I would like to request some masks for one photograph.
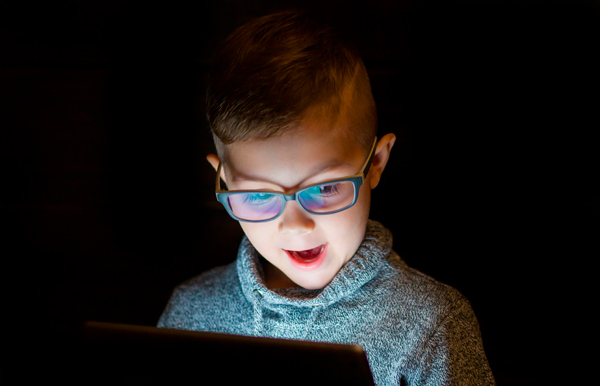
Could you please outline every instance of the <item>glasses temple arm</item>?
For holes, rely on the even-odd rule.
[[[373,160],[377,142],[377,138],[376,136],[372,147],[368,157],[363,168],[363,174],[365,178],[366,178],[368,174]]]
[[[223,191],[221,188],[221,172],[222,164],[220,161],[217,170],[215,186],[215,190],[217,193]]]

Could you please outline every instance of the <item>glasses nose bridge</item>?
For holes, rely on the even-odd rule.
[[[298,206],[301,210],[295,215],[292,216],[296,218],[295,222],[297,222],[300,217],[304,218],[303,223],[306,224],[305,220],[306,221],[312,221],[308,215],[313,215],[308,209],[304,207],[299,199],[299,194],[303,191],[301,190],[288,195],[284,194],[280,194],[281,197],[283,197],[283,201],[279,215],[276,217],[283,216],[285,211],[287,202],[290,201],[295,201]],[[287,223],[289,227],[289,220],[288,218]],[[304,215],[300,214],[304,212]],[[295,209],[296,211],[299,209]]]
[[[282,213],[285,208],[285,206],[288,201],[295,201],[302,209],[306,210],[301,203],[301,202],[298,198],[298,196],[301,191],[297,191],[290,195],[282,194],[282,196],[284,199],[283,204],[281,210]]]

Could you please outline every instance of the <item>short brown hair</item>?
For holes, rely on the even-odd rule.
[[[345,134],[355,137],[361,146],[369,151],[377,129],[377,114],[366,69],[356,49],[336,33],[333,29],[307,13],[296,11],[285,11],[258,18],[236,29],[226,40],[214,61],[207,92],[207,117],[220,158],[225,158],[225,145],[238,141],[253,139],[265,139],[275,137],[295,128],[308,110],[315,107],[331,115],[347,114],[352,123]]]

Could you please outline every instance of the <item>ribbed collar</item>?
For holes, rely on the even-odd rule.
[[[239,249],[236,264],[238,274],[245,297],[253,304],[257,298],[257,293],[261,295],[261,303],[292,305],[299,307],[327,306],[351,294],[368,282],[375,276],[385,261],[392,248],[392,233],[376,221],[368,220],[365,236],[355,255],[346,263],[335,277],[325,288],[318,290],[310,290],[298,288],[270,290],[265,286],[264,275],[259,255],[245,235]]]

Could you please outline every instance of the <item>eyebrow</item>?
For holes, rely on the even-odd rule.
[[[325,165],[319,169],[310,174],[310,176],[302,181],[301,183],[309,179],[329,171],[333,169],[336,169],[347,166],[355,166],[350,163],[345,161],[341,161]],[[233,182],[262,182],[271,184],[279,186],[280,185],[270,180],[243,174],[239,172],[235,172],[236,176],[230,180]]]

